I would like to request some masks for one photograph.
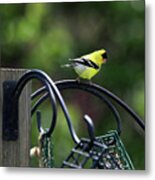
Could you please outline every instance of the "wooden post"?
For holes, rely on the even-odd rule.
[[[7,141],[2,139],[2,132],[3,112],[2,114],[3,106],[3,82],[6,80],[18,80],[21,75],[26,72],[26,70],[20,69],[10,69],[0,68],[0,166],[11,167],[28,167],[29,165],[29,158],[30,138],[30,121],[31,117],[30,110],[30,101],[31,85],[29,84],[25,87],[20,97],[19,104],[19,120],[18,124],[19,128],[19,135],[17,140],[15,141]]]

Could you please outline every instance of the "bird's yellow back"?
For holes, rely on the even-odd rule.
[[[82,56],[82,58],[89,59],[94,62],[100,67],[101,67],[101,66],[104,62],[102,55],[103,54],[107,51],[103,49],[100,50],[96,51],[95,51],[89,54]]]

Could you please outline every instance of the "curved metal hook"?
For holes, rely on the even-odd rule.
[[[42,71],[38,70],[30,70],[32,71],[28,71],[25,75],[23,75],[17,85],[15,90],[16,96],[17,97],[18,97],[22,90],[24,86],[27,82],[28,81],[33,78],[45,78],[47,82],[47,86],[51,86],[51,87],[53,91],[51,91],[50,92],[51,97],[53,94],[51,93],[55,92],[54,93],[58,100],[61,106],[68,123],[69,131],[73,133],[71,135],[75,143],[79,143],[80,141],[72,125],[70,116],[68,110],[64,101],[57,87],[48,75]],[[49,136],[50,136],[54,129],[56,121],[56,117],[55,117],[51,125],[51,126],[46,134]],[[32,115],[35,112],[36,108],[34,108],[31,113]],[[45,86],[44,89],[45,91]]]
[[[50,96],[49,95],[53,111],[52,121],[51,125],[49,129],[46,133],[47,136],[50,136],[54,129],[56,122],[57,115],[56,102],[54,94],[52,89],[53,85],[55,86],[53,82],[47,74],[39,70],[28,70],[17,82],[16,86],[13,92],[14,104],[15,102],[18,106],[18,101],[21,93],[24,87],[27,83],[29,81],[35,78],[39,80],[44,84],[46,88],[44,89],[47,89]]]
[[[90,116],[86,115],[84,115],[84,119],[87,124],[88,129],[88,133],[91,141],[93,142],[95,138],[95,134],[94,125],[92,119],[91,120]]]
[[[39,133],[44,133],[44,131],[41,125],[41,113],[42,112],[38,111],[36,112],[37,124],[37,125]]]

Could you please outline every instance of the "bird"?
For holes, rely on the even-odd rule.
[[[73,59],[69,59],[69,64],[66,64],[62,66],[65,67],[72,67],[78,75],[77,80],[80,81],[80,78],[89,80],[90,82],[92,78],[93,77],[101,70],[102,64],[106,63],[107,61],[107,51],[105,49],[101,49],[99,50],[93,51],[93,52],[82,56],[78,58]]]

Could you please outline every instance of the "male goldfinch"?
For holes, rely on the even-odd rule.
[[[70,63],[63,66],[66,67],[73,67],[75,71],[78,75],[79,78],[81,78],[89,80],[99,72],[101,68],[102,64],[106,63],[107,59],[107,54],[106,50],[102,49],[100,50],[98,50],[91,53],[83,56],[79,58],[71,59],[69,59]]]

